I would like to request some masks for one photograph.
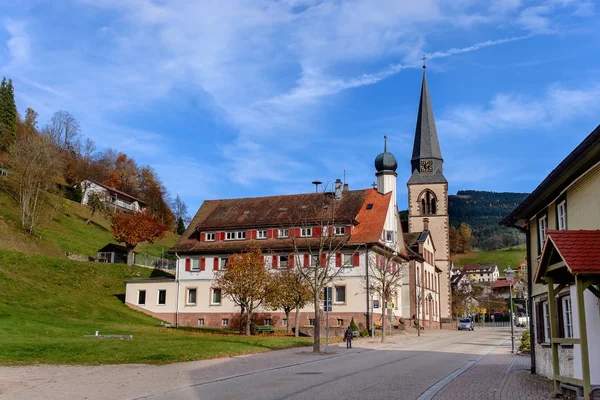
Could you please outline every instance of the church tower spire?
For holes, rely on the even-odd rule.
[[[413,149],[411,161],[411,169],[412,175],[409,183],[432,182],[447,182],[443,175],[443,159],[440,148],[427,81],[426,70],[425,64],[424,67],[421,91]]]

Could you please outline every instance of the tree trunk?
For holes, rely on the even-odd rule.
[[[313,353],[320,353],[320,322],[319,305],[320,307],[319,300],[319,291],[317,290],[314,297],[314,306],[315,316],[314,321],[313,348]]]
[[[239,332],[242,333],[244,331],[242,323],[243,319],[243,317],[245,309],[242,305],[240,308],[241,309],[240,313],[239,326]]]
[[[134,262],[134,258],[133,249],[128,249],[127,254],[127,265],[132,266]]]
[[[381,342],[383,343],[385,339],[385,326],[387,310],[387,302],[384,302],[384,307],[382,313],[382,331]]]
[[[250,309],[249,308],[247,313],[246,328],[246,335],[249,336],[251,335],[251,319],[252,313]]]
[[[299,307],[297,304],[296,308],[295,319],[295,337],[299,337]]]
[[[285,309],[286,321],[286,333],[289,333],[289,329],[290,325],[289,316],[291,310],[289,309]]]

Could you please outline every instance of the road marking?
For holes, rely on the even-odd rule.
[[[430,400],[442,389],[452,381],[456,378],[464,373],[487,357],[491,353],[498,347],[503,344],[495,346],[487,352],[476,359],[470,362],[461,368],[455,371],[441,380],[439,381],[418,397],[417,400]]]

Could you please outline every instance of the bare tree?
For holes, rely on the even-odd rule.
[[[368,262],[369,273],[368,271],[369,280],[364,279],[365,288],[371,293],[377,294],[382,303],[382,334],[381,341],[384,342],[385,338],[385,322],[389,317],[389,311],[386,303],[393,299],[400,289],[404,278],[408,275],[409,269],[408,263],[399,256],[397,252],[379,248],[378,252],[370,252]]]
[[[187,225],[190,221],[190,217],[188,213],[188,209],[185,203],[178,194],[177,194],[175,199],[170,204],[175,220],[178,221],[180,218]]]
[[[341,213],[340,206],[340,200],[336,194],[327,192],[325,187],[323,192],[314,195],[307,199],[306,204],[301,204],[294,212],[295,216],[295,223],[291,222],[291,226],[300,226],[300,228],[294,228],[294,232],[290,232],[290,237],[294,251],[294,263],[303,279],[308,285],[312,294],[315,317],[313,341],[313,352],[320,353],[320,311],[321,297],[325,287],[341,274],[344,266],[336,267],[336,254],[340,253],[350,239],[350,231],[341,237],[334,234],[334,226],[344,224],[350,224],[352,221],[344,221],[338,218]],[[300,269],[300,252],[304,254],[307,260]],[[339,191],[341,195],[341,184]]]
[[[10,180],[13,186],[13,192],[20,208],[22,229],[33,235],[38,227],[42,211],[48,204],[47,191],[55,187],[55,178],[61,174],[63,166],[63,160],[57,148],[46,138],[37,134],[32,134],[19,139],[9,152],[8,162],[15,178]]]
[[[79,123],[69,112],[61,110],[54,113],[49,124],[44,127],[42,131],[51,141],[64,150],[74,150],[78,145],[79,139],[81,135],[81,131]]]
[[[86,138],[83,143],[81,150],[81,156],[84,160],[85,161],[89,163],[93,160],[93,156],[96,150],[96,146],[95,142],[91,139],[90,138]]]

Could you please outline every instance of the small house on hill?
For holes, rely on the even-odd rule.
[[[497,264],[489,263],[491,264],[469,264],[464,266],[462,272],[470,278],[476,282],[494,282],[498,280],[499,276],[499,272]]]
[[[126,246],[121,245],[112,243],[110,243],[98,250],[96,261],[110,263],[127,263],[127,256],[128,252]]]
[[[148,205],[145,202],[127,193],[121,191],[117,189],[92,180],[88,179],[81,182],[82,194],[81,204],[85,205],[88,203],[89,197],[92,193],[100,194],[103,201],[112,211],[117,211],[134,212],[141,211]]]

